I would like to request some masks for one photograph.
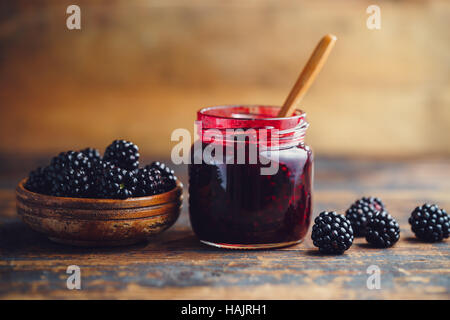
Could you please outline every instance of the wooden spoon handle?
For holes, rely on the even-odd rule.
[[[278,117],[286,117],[291,116],[297,106],[303,97],[321,69],[333,47],[337,39],[333,34],[328,34],[323,37],[316,47],[309,59],[283,105],[282,109],[278,112]]]

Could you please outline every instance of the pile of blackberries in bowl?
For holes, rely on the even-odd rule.
[[[139,147],[132,142],[124,140],[114,140],[106,149],[102,158],[98,149],[88,148],[78,151],[71,151],[63,152],[52,158],[50,164],[44,167],[40,167],[30,173],[25,185],[27,190],[37,193],[60,197],[114,199],[125,199],[133,197],[139,197],[150,196],[167,192],[175,188],[178,180],[173,171],[162,162],[154,162],[139,168]]]

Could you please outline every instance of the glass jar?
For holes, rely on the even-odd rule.
[[[313,158],[311,149],[303,143],[308,124],[305,113],[298,111],[291,117],[277,118],[279,107],[239,105],[237,106],[220,106],[201,109],[197,114],[198,138],[191,149],[191,162],[189,166],[189,209],[191,225],[201,242],[218,247],[242,249],[275,248],[300,243],[308,231],[312,209]]]

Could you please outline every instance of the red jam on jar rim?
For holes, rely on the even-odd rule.
[[[245,106],[221,106],[202,109],[198,112],[197,119],[201,124],[199,131],[200,140],[193,145],[191,151],[191,163],[189,167],[189,209],[191,225],[195,233],[202,242],[219,247],[243,249],[256,248],[272,248],[290,245],[300,242],[306,234],[310,223],[312,199],[311,200],[312,186],[313,158],[311,149],[303,143],[307,125],[305,112],[297,111],[293,117],[277,118],[279,107],[265,106]],[[234,139],[238,134],[229,134],[237,129],[246,132],[253,129],[258,133],[241,141]],[[222,153],[213,152],[213,158],[204,157],[203,152],[212,147]],[[277,169],[270,174],[262,174],[263,169],[271,166]],[[257,161],[252,160],[252,154],[256,149]],[[217,133],[223,133],[223,140],[217,139]],[[242,158],[238,158],[239,150],[242,146]]]

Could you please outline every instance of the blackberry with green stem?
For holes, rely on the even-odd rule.
[[[121,168],[129,170],[137,170],[139,166],[139,159],[140,155],[139,152],[139,148],[133,143],[129,141],[123,140],[114,140],[106,149],[102,160],[108,161],[113,164]]]
[[[430,204],[426,203],[421,206],[416,207],[413,211],[408,221],[411,226],[411,229],[417,238],[423,241],[430,242],[438,242],[449,237],[450,231],[450,218],[446,211],[440,208],[435,204]]]
[[[98,176],[97,195],[102,198],[117,199],[124,199],[128,198],[133,197],[137,184],[137,180],[135,176],[133,171],[131,171],[117,167],[108,167],[108,166],[102,170],[102,174]]]

